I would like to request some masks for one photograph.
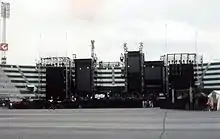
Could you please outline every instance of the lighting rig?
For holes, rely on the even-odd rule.
[[[140,42],[139,45],[139,51],[141,55],[141,88],[142,86],[141,91],[142,95],[144,91],[144,62],[145,60],[143,50],[143,46],[144,48],[143,42]]]
[[[95,90],[95,84],[94,80],[96,79],[96,72],[98,63],[97,65],[97,63],[98,59],[95,53],[95,40],[91,40],[91,51],[92,65],[92,81],[91,79],[92,83],[92,92],[96,91]]]
[[[65,68],[65,78],[64,76],[65,82],[66,87],[65,85],[66,98],[68,98],[71,93],[71,89],[70,88],[72,84],[72,73],[74,65],[74,60],[76,57],[76,55],[73,55],[73,59],[71,59],[68,57],[52,57],[40,58],[40,60],[37,64],[36,66],[38,69],[38,79],[39,79],[38,83],[41,84],[38,86],[41,86],[41,90],[42,90],[42,85],[41,85],[42,81],[42,77],[43,71],[45,72],[48,67],[61,67]],[[40,89],[38,93],[42,93],[40,91]]]
[[[124,70],[123,68],[124,72],[125,86],[125,90],[123,91],[127,92],[128,90],[127,76],[127,70],[126,65],[127,61],[127,57],[128,49],[126,41],[123,45],[124,51],[124,55],[122,54],[120,59],[122,63],[123,61],[124,65]]]
[[[174,96],[178,99],[182,98],[187,95],[188,97],[189,95],[190,103],[192,103],[195,93],[195,89],[199,87],[197,86],[199,81],[198,75],[198,71],[200,67],[203,69],[203,56],[199,56],[195,53],[175,53],[173,54],[169,54],[162,56],[161,55],[161,60],[164,61],[165,71],[164,81],[165,87],[164,89],[165,95],[168,98],[172,98],[172,103],[176,103],[175,102]],[[182,68],[183,65],[188,65],[186,64],[191,65],[189,64],[193,65],[193,80],[190,80],[190,86],[189,88],[174,90],[173,83],[174,85],[174,81],[172,84],[169,78],[171,75],[176,74],[180,75],[184,73],[181,72],[185,72]],[[175,69],[174,68],[175,72],[174,74],[172,70],[174,69],[170,69],[171,67],[172,64],[174,67],[178,67],[179,68]]]

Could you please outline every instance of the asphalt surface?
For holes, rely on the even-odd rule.
[[[0,109],[0,139],[187,139],[220,139],[220,112],[199,112],[177,111],[171,110],[149,109],[86,109],[64,110],[14,110]]]

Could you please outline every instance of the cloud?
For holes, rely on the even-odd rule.
[[[101,12],[102,8],[101,10],[103,4],[103,0],[75,0],[71,2],[72,8],[72,10],[71,11],[74,17],[82,20],[92,21],[96,17],[99,12]]]
[[[205,0],[195,0],[193,1],[187,0],[176,4],[177,5],[174,5],[169,9],[168,14],[170,15],[171,19],[176,20],[182,22],[187,22],[190,24],[203,28],[212,29],[218,27],[219,30],[220,17],[218,13],[219,13],[219,9],[218,5],[220,4],[220,1],[216,0],[209,1]]]
[[[33,63],[39,54],[44,55],[65,55],[67,51],[69,55],[76,52],[78,58],[90,57],[90,39],[96,39],[96,51],[100,59],[106,61],[118,61],[120,54],[123,50],[122,46],[124,42],[128,43],[129,50],[137,50],[140,41],[144,42],[144,49],[147,59],[158,60],[159,56],[167,52],[195,52],[195,31],[198,31],[199,52],[203,53],[207,56],[220,53],[220,43],[219,39],[220,35],[220,16],[217,14],[220,13],[218,6],[220,3],[216,0],[209,1],[203,0],[186,0],[182,1],[172,0],[113,0],[17,0],[19,1],[9,0],[11,3],[11,17],[8,22],[8,37],[9,47],[8,57],[10,63],[18,62],[23,63]],[[167,32],[168,50],[165,49],[165,24],[167,24]],[[44,38],[40,39],[40,34],[43,34]],[[67,31],[68,39],[64,38]]]

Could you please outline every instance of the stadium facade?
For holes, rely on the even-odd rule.
[[[107,90],[118,91],[116,90],[122,91],[124,89],[125,85],[125,80],[123,70],[123,68],[120,62],[101,62],[97,68],[96,72],[95,76],[96,75],[94,79],[95,79],[95,85],[98,90],[103,90],[103,91]],[[117,88],[117,90],[114,89]]]
[[[203,79],[204,89],[208,90],[209,91],[216,90],[220,90],[220,62],[213,62],[209,63],[204,63],[203,66],[205,69],[208,65],[208,68],[206,73]],[[201,72],[202,73],[200,69],[199,71],[199,76],[201,76]]]

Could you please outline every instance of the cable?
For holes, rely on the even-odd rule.
[[[163,135],[165,131],[165,126],[166,122],[167,112],[165,112],[163,120],[163,125],[162,132],[160,136],[160,139],[162,139]]]

